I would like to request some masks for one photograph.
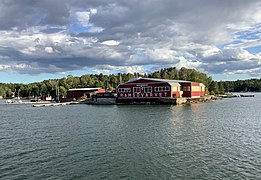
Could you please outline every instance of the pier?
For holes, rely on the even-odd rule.
[[[82,102],[64,102],[62,103],[52,103],[38,104],[34,104],[31,106],[36,107],[43,107],[56,106],[60,106],[71,105],[78,104],[82,104]]]
[[[255,97],[255,95],[251,94],[226,94],[224,95],[220,95],[217,97],[228,98],[232,98],[247,97]]]

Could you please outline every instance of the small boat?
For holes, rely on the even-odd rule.
[[[100,105],[108,105],[115,104],[116,102],[116,98],[114,93],[110,92],[107,92],[103,93],[98,93],[92,97],[92,99],[91,104]]]
[[[21,104],[22,103],[22,99],[21,101],[20,97],[14,97],[16,98],[6,100],[6,104]]]

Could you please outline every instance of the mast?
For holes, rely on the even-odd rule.
[[[56,102],[60,102],[59,95],[60,97],[59,92],[59,81],[57,81],[56,86]]]
[[[119,74],[119,79],[121,85],[122,83],[122,77],[120,72]]]

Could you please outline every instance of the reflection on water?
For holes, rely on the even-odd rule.
[[[143,106],[139,105],[127,106],[100,106],[82,105],[55,107],[34,108],[29,105],[7,105],[0,103],[0,179],[259,179],[261,172],[261,123],[260,119],[261,95],[257,93],[255,98],[236,98],[206,103],[176,106]]]

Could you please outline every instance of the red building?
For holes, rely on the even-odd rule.
[[[181,89],[182,93],[182,97],[189,97],[196,98],[201,97],[205,95],[205,85],[201,83],[196,82],[192,82],[180,81]]]
[[[116,88],[117,94],[117,99],[120,103],[123,100],[138,101],[144,101],[148,102],[158,100],[156,99],[168,98],[172,98],[187,97],[194,98],[204,96],[205,92],[205,86],[201,83],[192,82],[188,81],[172,80],[161,79],[147,78],[134,78],[125,83],[121,84]]]
[[[87,98],[91,98],[91,96],[96,94],[97,93],[104,93],[105,91],[105,89],[99,88],[79,88],[75,89],[69,89],[67,93],[67,98],[70,99],[74,99],[72,98],[79,99],[84,97]]]

